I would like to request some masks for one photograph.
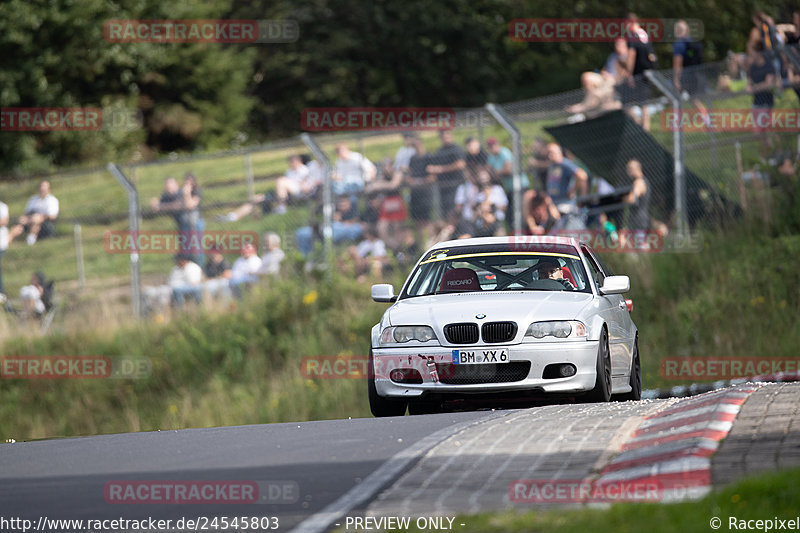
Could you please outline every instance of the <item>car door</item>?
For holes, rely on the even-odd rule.
[[[627,312],[625,300],[623,295],[616,294],[614,295],[599,295],[600,301],[600,312],[608,327],[609,347],[611,358],[612,376],[624,375],[629,372],[631,361],[631,352],[628,346],[628,329],[625,324],[629,319]],[[602,285],[605,277],[611,275],[590,249],[584,246],[582,249],[589,264],[590,273],[594,278],[598,288]]]

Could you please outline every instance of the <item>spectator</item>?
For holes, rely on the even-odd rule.
[[[303,162],[300,155],[291,155],[288,159],[288,169],[285,174],[279,178],[276,183],[276,193],[278,203],[275,210],[276,213],[281,214],[285,213],[287,201],[291,198],[293,199],[307,197],[311,196],[316,190],[318,184],[312,181],[309,168]]]
[[[406,220],[408,215],[404,199],[400,190],[403,183],[404,171],[395,171],[391,158],[385,158],[378,178],[366,186],[365,190],[371,197],[369,203],[374,213],[374,224],[376,224],[379,238],[392,246],[396,245],[392,237],[396,235],[400,224]]]
[[[181,222],[179,222],[180,230],[184,232],[199,231],[204,230],[205,225],[200,214],[200,207],[202,200],[202,192],[198,184],[195,176],[190,172],[185,175],[181,190],[181,196],[183,212]]]
[[[488,165],[499,178],[507,199],[508,218],[513,221],[515,208],[515,200],[513,188],[513,166],[512,168],[513,155],[510,149],[499,144],[496,138],[492,137],[487,140],[487,144],[489,153],[488,158]],[[521,187],[524,192],[530,185],[527,175],[523,174],[521,177]]]
[[[35,272],[30,279],[30,285],[24,286],[20,289],[20,296],[22,303],[22,311],[24,316],[29,317],[40,317],[44,315],[50,305],[50,300],[52,297],[52,287],[53,283],[47,281],[43,273],[39,272]]]
[[[433,193],[432,188],[436,177],[428,173],[427,168],[430,163],[430,158],[421,139],[415,138],[413,144],[416,154],[409,160],[409,171],[406,181],[410,188],[410,205],[411,217],[424,229],[430,224]]]
[[[257,255],[256,247],[249,243],[242,246],[241,255],[234,263],[231,270],[231,276],[229,283],[231,289],[235,297],[241,298],[241,285],[250,284],[257,282],[259,270],[262,265],[262,259]]]
[[[413,228],[404,228],[400,230],[400,236],[398,245],[392,249],[394,253],[398,263],[401,268],[413,266],[421,253]]]
[[[39,240],[55,235],[54,222],[57,218],[59,213],[59,201],[50,192],[50,184],[47,180],[39,183],[37,195],[31,196],[26,205],[24,215],[19,218],[16,225],[8,233],[8,245],[21,234],[27,232],[27,245],[33,245]]]
[[[372,228],[368,227],[364,232],[364,239],[356,246],[351,246],[348,250],[349,255],[354,264],[356,277],[362,282],[368,272],[375,278],[379,279],[382,275],[383,268],[386,263],[387,256],[385,243],[379,238],[376,231]]]
[[[208,295],[213,298],[222,295],[226,297],[230,297],[229,281],[232,275],[231,266],[219,249],[212,249],[207,252],[207,260],[203,270],[206,278],[203,284],[203,288]]]
[[[463,183],[465,178],[464,173],[466,166],[466,153],[453,142],[453,135],[451,130],[440,130],[440,138],[442,145],[438,151],[431,155],[430,163],[425,170],[436,177],[436,185],[439,189],[440,199],[440,211],[443,216],[447,217],[454,208],[455,192],[459,185]]]
[[[630,205],[628,213],[628,228],[636,230],[645,230],[650,228],[649,208],[651,193],[649,185],[643,173],[641,164],[637,159],[632,159],[627,162],[626,171],[628,176],[632,181],[632,191],[623,197],[623,202]]]
[[[165,212],[170,214],[175,220],[179,228],[182,226],[182,212],[183,206],[182,199],[181,188],[176,179],[170,177],[165,180],[164,189],[159,198],[153,198],[150,203],[151,209],[155,212]]]
[[[688,73],[684,71],[684,67],[694,67],[703,63],[703,45],[691,37],[687,21],[680,20],[675,23],[674,30],[676,39],[673,45],[673,82],[675,89],[680,93],[685,90],[690,97],[697,97],[704,89],[704,84],[701,73],[696,70],[690,68]]]
[[[641,108],[641,125],[646,132],[650,130],[650,119],[645,100],[649,97],[649,83],[644,79],[635,79],[647,70],[656,69],[658,65],[654,49],[647,33],[640,25],[635,14],[629,14],[627,19],[631,22],[628,31],[632,38],[627,42],[628,52],[626,58],[627,62],[623,75],[624,80],[618,86],[624,104],[639,104]]]
[[[539,136],[532,143],[530,149],[531,155],[528,159],[528,173],[535,177],[534,181],[533,188],[540,190],[544,190],[546,183],[547,172],[549,165],[547,146],[547,141]]]
[[[474,137],[468,137],[465,142],[466,152],[465,160],[468,173],[470,175],[474,178],[478,170],[488,164],[488,154],[483,149],[479,140]]]
[[[480,192],[477,183],[477,175],[473,176],[468,174],[466,179],[456,190],[454,198],[454,210],[458,213],[459,217],[455,230],[459,234],[464,233],[468,233],[472,234],[474,230],[475,209],[478,203],[477,197]]]
[[[366,184],[370,182],[376,177],[377,169],[374,164],[361,154],[356,152],[351,151],[345,143],[341,143],[336,146],[337,160],[335,164],[335,170],[332,177],[332,192],[337,195],[361,193],[364,189]]]
[[[182,308],[187,298],[191,298],[197,303],[202,302],[202,282],[203,272],[201,267],[197,263],[193,262],[191,256],[180,252],[176,257],[176,265],[171,272],[169,280],[169,286],[171,290],[171,296],[173,305],[177,308]]]
[[[564,109],[570,113],[583,113],[594,109],[611,110],[620,108],[620,103],[615,99],[614,88],[625,76],[625,70],[627,66],[627,44],[623,38],[614,40],[614,49],[608,57],[605,64],[599,73],[595,72],[584,72],[581,76],[581,84],[585,94],[583,101]]]
[[[561,147],[556,143],[551,143],[547,145],[549,163],[546,180],[546,191],[555,204],[564,203],[574,199],[577,194],[586,195],[588,190],[588,176],[586,172],[564,156]]]
[[[6,304],[7,300],[3,286],[2,269],[2,264],[1,262],[3,254],[8,247],[9,239],[8,229],[9,215],[8,205],[0,201],[0,304]]]
[[[289,155],[287,172],[276,180],[276,193],[255,194],[252,200],[247,202],[236,209],[224,215],[218,216],[217,220],[224,222],[235,222],[253,213],[258,206],[264,214],[273,211],[273,205],[276,201],[275,213],[285,213],[287,200],[294,198],[300,198],[312,196],[316,192],[323,181],[322,170],[318,162],[302,155]]]
[[[345,241],[357,241],[363,234],[363,228],[357,206],[350,196],[344,195],[337,198],[332,224],[332,239],[334,243]],[[296,230],[297,247],[305,257],[313,250],[315,236],[321,237],[321,227],[304,226]]]
[[[404,145],[398,149],[395,156],[393,166],[393,172],[404,175],[408,173],[409,166],[411,158],[416,154],[415,141],[418,137],[416,133],[412,132],[403,133],[403,139]]]
[[[754,45],[748,73],[747,92],[753,95],[753,117],[757,132],[764,131],[758,125],[762,123],[769,124],[770,120],[763,116],[771,117],[772,109],[774,105],[774,98],[772,90],[775,82],[773,67],[768,63],[764,53],[764,44],[760,41]],[[767,134],[762,141],[765,147],[772,147],[772,139]]]
[[[277,276],[280,272],[281,264],[285,257],[285,253],[280,247],[281,240],[279,235],[273,232],[269,232],[264,236],[265,252],[261,257],[261,265],[257,271],[258,276],[268,275],[271,276]]]
[[[768,69],[773,75],[772,79],[776,86],[780,87],[779,83],[784,69],[783,61],[780,52],[783,46],[782,38],[778,33],[773,19],[761,10],[757,9],[753,12],[752,19],[754,25],[750,32],[746,48],[748,56],[748,68],[751,68],[754,62],[759,61],[758,56],[763,56],[765,62]]]
[[[548,206],[548,202],[549,198],[546,193],[539,193],[529,197],[526,203],[525,224],[526,233],[533,235],[545,235],[550,233],[560,218],[553,216]]]
[[[506,216],[506,211],[509,205],[509,201],[503,189],[497,182],[497,177],[490,169],[484,168],[478,172],[477,181],[478,193],[476,197],[476,203],[474,225],[475,229],[473,233],[475,237],[493,236],[501,233]]]

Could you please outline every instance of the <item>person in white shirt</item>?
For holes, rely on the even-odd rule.
[[[171,272],[168,284],[171,290],[172,301],[176,308],[182,307],[187,297],[190,297],[198,303],[202,301],[202,287],[203,273],[202,268],[191,260],[191,256],[187,254],[178,254],[176,257],[176,265]]]
[[[231,270],[230,286],[233,293],[237,298],[241,298],[241,285],[246,284],[254,283],[258,281],[258,272],[262,265],[262,261],[256,252],[256,247],[252,244],[245,244],[242,248],[241,255],[234,263]]]
[[[53,221],[59,216],[59,203],[56,197],[50,194],[50,182],[42,181],[39,185],[39,192],[28,200],[25,209],[25,214],[19,218],[16,225],[10,231],[8,237],[8,244],[24,232],[28,232],[27,243],[32,246],[36,241],[54,235]]]
[[[299,197],[309,195],[314,192],[316,185],[311,178],[309,167],[304,164],[300,155],[293,155],[288,158],[289,167],[285,175],[277,179],[276,186],[276,195],[278,200],[278,204],[275,209],[276,213],[282,214],[286,212],[286,203],[290,197]]]
[[[0,260],[2,259],[2,255],[8,247],[9,238],[8,233],[9,212],[8,207],[5,203],[0,202]],[[5,291],[3,286],[2,273],[2,265],[0,262],[0,304],[6,304]]]
[[[335,164],[335,170],[332,177],[332,190],[335,195],[354,194],[362,192],[366,184],[372,181],[377,176],[377,170],[376,166],[360,153],[351,151],[345,143],[341,143],[336,146],[336,151],[338,158]]]
[[[266,253],[261,258],[261,265],[257,272],[258,275],[279,275],[281,263],[285,257],[285,253],[280,247],[280,237],[276,233],[270,232],[265,235],[265,241]]]
[[[393,168],[394,172],[400,172],[407,173],[411,158],[416,155],[415,142],[417,135],[413,132],[407,132],[403,134],[404,146],[400,147],[396,153],[394,160]]]

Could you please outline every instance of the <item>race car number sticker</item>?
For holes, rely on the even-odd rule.
[[[481,350],[452,350],[452,364],[478,364],[505,363],[509,362],[509,360],[506,349],[497,348],[499,349]]]

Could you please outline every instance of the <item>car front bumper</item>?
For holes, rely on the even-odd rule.
[[[459,395],[512,392],[531,392],[549,394],[564,394],[588,392],[594,387],[596,379],[596,368],[598,341],[579,340],[535,343],[525,343],[502,347],[508,354],[509,363],[498,363],[495,367],[516,362],[530,362],[530,369],[522,379],[505,382],[461,383],[445,383],[449,371],[454,371],[454,366],[470,367],[479,371],[482,365],[452,365],[453,347],[397,348],[373,348],[374,372],[376,390],[380,396],[413,399],[430,394]],[[573,376],[562,378],[543,378],[543,371],[549,364],[573,364],[577,370]],[[422,379],[422,383],[398,383],[389,378],[395,369],[416,369]],[[461,350],[497,350],[501,347],[493,345],[476,345],[457,348]],[[429,361],[435,363],[437,381],[431,371]]]

